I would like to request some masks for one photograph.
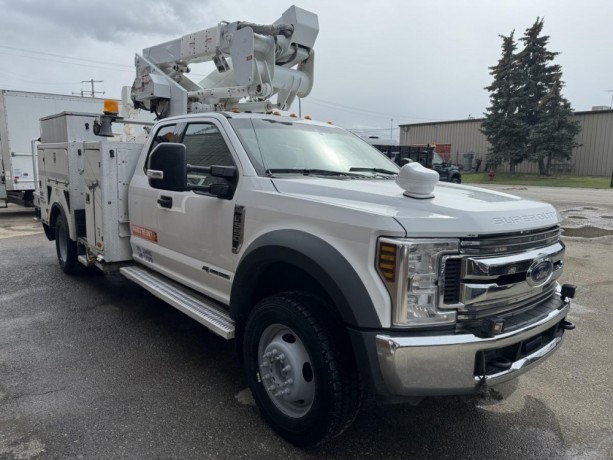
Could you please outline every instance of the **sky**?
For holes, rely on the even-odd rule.
[[[314,47],[316,52],[314,88],[309,96],[302,100],[302,113],[365,134],[399,138],[399,124],[481,117],[489,104],[489,93],[484,89],[492,80],[488,67],[495,65],[501,54],[501,34],[507,35],[514,30],[517,38],[540,17],[544,17],[544,34],[550,36],[549,50],[560,53],[555,62],[562,66],[565,96],[577,112],[613,103],[613,71],[613,2],[602,0],[466,0],[359,0],[345,1],[301,0],[293,4],[318,14],[320,31]],[[204,0],[108,0],[95,2],[79,0],[0,0],[0,89],[72,94],[91,90],[91,84],[81,81],[98,80],[93,86],[107,97],[119,98],[122,86],[131,86],[134,76],[133,64],[134,54],[148,47],[217,25],[221,21],[246,21],[265,24],[273,23],[292,3],[288,1]],[[298,112],[296,101],[291,110]]]

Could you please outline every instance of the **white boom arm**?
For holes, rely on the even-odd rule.
[[[238,108],[255,112],[270,112],[275,108],[287,110],[296,96],[305,97],[310,93],[313,84],[314,54],[313,46],[319,30],[317,15],[292,5],[273,25],[258,25],[244,22],[220,23],[214,27],[186,35],[180,38],[145,49],[142,54],[135,57],[136,76],[131,93],[136,108],[144,108],[155,113],[159,118],[190,113]],[[197,84],[183,75],[189,71],[188,64],[213,60],[217,69]],[[276,94],[276,105],[271,103],[270,98]]]

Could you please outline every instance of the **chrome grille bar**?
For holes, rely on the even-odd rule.
[[[546,256],[550,258],[554,264],[563,260],[565,249],[564,243],[557,242],[549,246],[535,249],[516,254],[495,256],[486,258],[468,257],[463,259],[461,275],[462,279],[481,280],[493,279],[503,276],[526,272],[535,259],[540,256]]]
[[[461,240],[460,247],[461,254],[478,255],[492,255],[504,253],[512,253],[540,247],[547,246],[559,240],[560,236],[560,230],[559,226],[527,232],[509,234],[504,234],[475,238],[466,238]]]

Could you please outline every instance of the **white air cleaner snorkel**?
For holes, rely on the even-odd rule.
[[[434,197],[433,191],[436,184],[439,180],[439,174],[435,171],[424,167],[419,163],[413,162],[405,165],[401,168],[395,182],[404,190],[404,195],[412,198],[425,199]]]

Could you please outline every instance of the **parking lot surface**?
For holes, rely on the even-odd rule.
[[[417,406],[380,406],[368,400],[353,426],[338,438],[316,450],[299,450],[276,436],[261,419],[251,401],[232,345],[120,276],[88,275],[76,278],[65,275],[58,266],[53,243],[47,242],[31,210],[13,207],[0,211],[0,459],[197,458],[432,458],[613,459],[613,368],[611,354],[613,347],[613,190],[593,191],[493,186],[500,190],[552,202],[563,216],[567,249],[565,272],[561,281],[579,286],[570,318],[578,327],[567,334],[564,345],[552,358],[504,389],[516,391],[496,404],[471,398],[432,398]],[[582,234],[580,229],[590,226],[601,230]]]

